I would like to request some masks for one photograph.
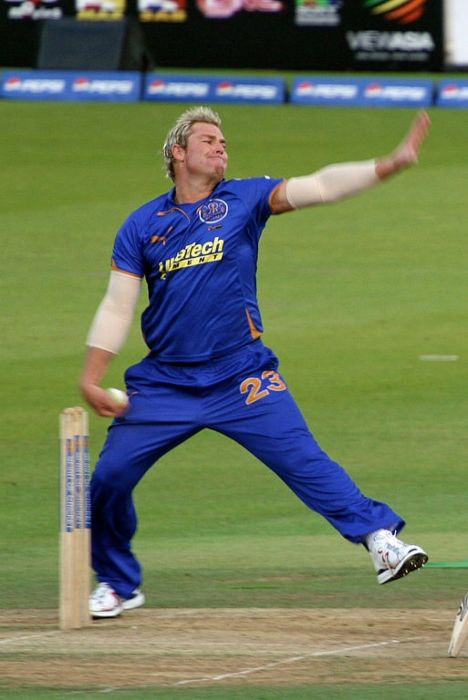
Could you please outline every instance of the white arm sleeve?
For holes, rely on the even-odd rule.
[[[335,164],[330,165],[310,175],[288,179],[286,186],[286,196],[290,205],[295,209],[320,204],[331,203],[365,190],[380,182],[376,172],[376,164],[375,160]]]
[[[132,323],[141,287],[141,278],[113,270],[110,275],[107,291],[97,311],[88,334],[86,343],[88,346],[100,348],[115,354],[119,352],[127,337]]]

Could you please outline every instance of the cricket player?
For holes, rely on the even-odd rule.
[[[406,544],[396,537],[406,522],[386,504],[366,497],[341,466],[331,459],[317,444],[279,371],[277,357],[262,341],[262,323],[256,296],[256,269],[259,240],[269,216],[337,201],[367,189],[417,162],[419,149],[428,129],[428,114],[419,113],[404,140],[390,155],[373,160],[330,165],[312,174],[283,180],[267,177],[225,179],[229,157],[219,115],[205,106],[185,110],[168,134],[163,149],[166,169],[175,186],[133,212],[118,231],[113,248],[109,285],[88,333],[86,358],[80,384],[83,397],[99,415],[114,418],[92,477],[92,561],[98,584],[89,601],[93,617],[111,617],[144,604],[140,565],[130,546],[137,527],[132,491],[149,468],[164,454],[206,427],[236,440],[272,470],[311,509],[322,515],[347,541],[363,544],[370,554],[380,584],[394,581],[423,566],[429,557],[420,546]],[[127,407],[116,401],[102,386],[109,363],[122,347],[131,326],[143,278],[150,298],[141,320],[143,335],[149,350],[145,358],[125,371]]]

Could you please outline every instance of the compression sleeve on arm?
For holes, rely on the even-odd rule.
[[[294,209],[298,209],[309,206],[335,202],[367,189],[381,181],[376,173],[376,164],[375,160],[334,164],[328,166],[310,175],[290,178],[286,184],[286,196],[289,203]]]
[[[111,270],[107,291],[97,311],[88,334],[86,345],[93,347],[97,347],[115,354],[119,352],[127,337],[132,323],[141,287],[141,279],[137,277],[114,270]]]

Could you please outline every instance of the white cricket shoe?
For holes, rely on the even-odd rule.
[[[129,610],[134,609],[141,606],[145,603],[145,597],[142,591],[137,588],[133,592],[130,598],[122,600],[122,605],[124,610]]]
[[[377,579],[379,584],[384,584],[391,581],[396,580],[424,566],[428,560],[428,556],[424,550],[418,546],[406,544],[397,538],[394,534],[387,530],[379,530],[369,535],[366,541],[369,552],[377,572]]]
[[[112,618],[120,615],[124,608],[122,600],[109,584],[105,583],[100,583],[90,596],[89,607],[90,613],[93,618]]]

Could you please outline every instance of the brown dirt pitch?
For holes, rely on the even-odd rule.
[[[130,612],[115,620],[93,622],[89,628],[68,632],[59,631],[57,612],[40,610],[0,610],[0,678],[2,687],[63,687],[105,689],[151,687],[195,687],[240,684],[296,685],[307,684],[406,682],[468,679],[468,644],[458,659],[448,659],[447,649],[454,618],[454,610],[286,609],[143,609]]]

